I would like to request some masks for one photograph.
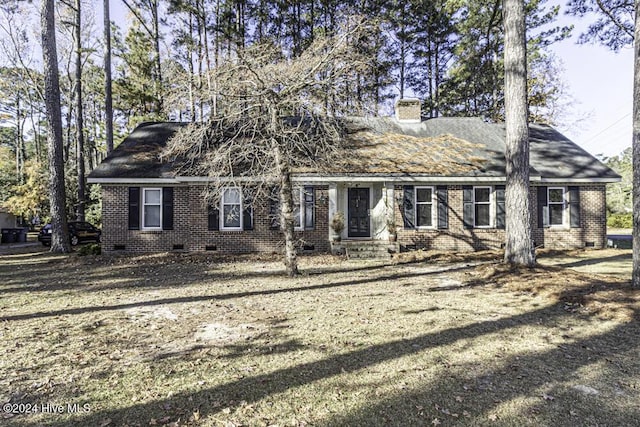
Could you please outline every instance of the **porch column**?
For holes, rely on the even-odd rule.
[[[393,183],[385,182],[383,190],[385,195],[383,195],[386,208],[386,212],[387,224],[395,224],[395,187]],[[386,234],[386,238],[389,238],[388,228],[387,226]]]
[[[329,218],[327,219],[330,225],[335,214],[338,210],[338,191],[336,183],[329,183],[328,196],[329,200],[328,211]],[[334,238],[334,232],[329,224],[328,231],[328,237],[330,241]]]

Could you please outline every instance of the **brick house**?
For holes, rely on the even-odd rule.
[[[350,242],[386,244],[393,240],[391,230],[397,235],[396,248],[421,248],[460,251],[500,248],[505,240],[504,188],[505,184],[504,125],[486,122],[478,118],[440,118],[421,120],[418,101],[402,100],[397,104],[395,117],[350,120],[349,147],[344,162],[323,173],[298,169],[292,176],[296,209],[296,232],[305,250],[329,251],[336,235],[329,225],[338,211],[344,215],[345,224],[340,243],[348,248]],[[282,238],[274,217],[274,200],[249,200],[245,188],[230,187],[223,190],[218,200],[212,204],[205,202],[202,196],[207,181],[205,177],[179,175],[173,164],[160,162],[159,154],[170,136],[183,125],[177,123],[147,123],[139,126],[90,174],[88,182],[102,185],[103,226],[102,251],[150,252],[175,250],[237,252],[269,252],[281,250]],[[530,128],[532,230],[536,246],[555,248],[601,248],[606,246],[605,185],[620,179],[617,174],[551,127],[533,124]]]

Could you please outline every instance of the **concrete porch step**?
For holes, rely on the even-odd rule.
[[[334,243],[334,248],[338,247],[342,248],[347,257],[351,259],[387,259],[391,257],[393,253],[397,253],[399,250],[398,244],[396,243],[385,241],[363,240],[344,240],[340,242]]]

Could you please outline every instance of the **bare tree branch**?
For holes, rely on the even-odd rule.
[[[281,51],[271,44],[260,44],[247,47],[233,60],[223,64],[212,71],[214,81],[218,82],[217,91],[209,96],[220,99],[218,113],[208,118],[206,122],[189,124],[170,140],[162,157],[180,165],[182,174],[208,177],[210,181],[205,199],[215,202],[225,187],[236,185],[243,188],[250,187],[252,201],[259,195],[272,197],[271,186],[279,187],[280,223],[285,243],[285,264],[290,275],[297,274],[295,247],[291,173],[310,171],[321,171],[342,160],[345,129],[342,116],[328,115],[324,106],[327,93],[334,93],[336,100],[341,87],[360,73],[367,71],[368,59],[359,57],[349,42],[350,37],[362,36],[369,28],[360,23],[330,38],[317,37],[307,50],[296,58],[286,59]],[[335,105],[330,111],[340,111]]]

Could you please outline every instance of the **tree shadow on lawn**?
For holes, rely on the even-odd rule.
[[[531,352],[510,356],[492,370],[479,372],[473,363],[454,366],[437,380],[422,387],[383,398],[346,414],[336,415],[318,424],[324,426],[365,425],[369,426],[480,425],[500,426],[527,425],[601,425],[634,426],[640,425],[640,407],[636,403],[640,397],[640,364],[637,360],[640,344],[637,338],[640,333],[640,311],[632,309],[631,319],[603,334],[586,337],[544,352]],[[551,327],[569,311],[566,306],[556,305],[495,322],[509,326],[525,323],[544,322]],[[558,295],[559,303],[582,303],[589,298],[598,299],[600,291],[606,291],[604,282],[595,282],[578,290],[570,289]],[[580,374],[587,383],[576,384],[580,369],[588,367],[590,371],[586,380],[584,371]],[[614,381],[599,373],[598,369],[614,374]],[[637,303],[637,299],[622,298],[615,301]],[[624,293],[638,293],[632,288],[623,288]],[[498,328],[482,328],[488,333],[496,332]],[[626,366],[618,362],[622,357],[627,359]]]
[[[587,338],[541,353],[534,352],[508,357],[493,369],[481,372],[472,364],[451,367],[436,380],[421,387],[389,396],[345,414],[336,415],[317,424],[323,426],[398,426],[455,425],[522,426],[597,425],[640,426],[640,408],[636,403],[640,397],[637,387],[638,372],[631,372],[634,377],[629,385],[624,382],[630,372],[617,367],[614,360],[624,352],[627,358],[634,358],[640,348],[637,339],[640,329],[637,324],[624,324],[605,334]],[[603,375],[591,374],[588,380],[577,381],[579,370],[592,366],[596,369],[602,369],[617,376],[617,383]],[[606,367],[599,367],[598,363],[604,363]]]
[[[286,276],[284,266],[276,270],[267,270],[253,269],[249,271],[225,270],[225,266],[241,261],[242,257],[207,257],[200,254],[189,256],[178,256],[171,254],[160,257],[139,257],[139,261],[127,263],[128,259],[119,257],[109,258],[75,259],[65,255],[42,262],[35,262],[39,258],[47,258],[50,254],[32,254],[31,264],[26,268],[16,269],[15,265],[3,264],[0,260],[0,277],[4,278],[0,285],[0,294],[27,292],[50,292],[64,290],[96,292],[105,290],[159,288],[178,286],[182,287],[202,281],[219,281]],[[362,265],[314,266],[304,270],[302,277],[351,272],[382,271],[390,267],[388,262]],[[23,285],[4,287],[8,283],[29,281]],[[247,256],[247,261],[252,262],[251,256]],[[179,283],[171,281],[172,277]],[[260,261],[253,261],[259,265]]]
[[[140,307],[187,303],[206,301],[224,300],[265,295],[271,295],[290,292],[292,293],[361,285],[390,280],[420,277],[447,272],[460,271],[474,267],[470,265],[459,267],[446,267],[442,270],[436,270],[429,272],[422,271],[390,274],[372,277],[366,277],[358,279],[325,283],[316,285],[290,287],[282,286],[271,289],[220,294],[191,296],[171,298],[163,298],[152,300],[120,304],[72,308],[42,312],[20,314],[4,316],[0,316],[0,321],[15,321],[59,316],[76,315],[85,313],[118,310]],[[187,286],[183,281],[179,286]]]
[[[204,281],[222,282],[232,280],[286,276],[284,266],[275,270],[252,269],[248,271],[225,270],[225,266],[244,261],[265,265],[266,256],[241,255],[233,256],[200,254],[164,254],[132,257],[114,256],[95,256],[81,257],[70,255],[38,252],[19,259],[25,263],[20,268],[0,261],[0,275],[4,280],[0,281],[0,295],[25,292],[51,292],[67,290],[72,291],[98,292],[108,290],[162,288],[177,286],[184,287]],[[338,259],[327,255],[309,255],[310,266],[302,270],[302,277],[311,277],[334,274],[384,271],[397,265],[418,265],[441,266],[442,271],[449,265],[474,264],[496,261],[496,252],[450,254],[435,252],[417,252],[410,257],[405,254],[389,262],[359,263],[350,262],[322,266],[328,256],[331,262]],[[269,263],[280,263],[280,260],[270,260]],[[16,286],[14,282],[25,283]]]
[[[566,268],[580,267],[582,266],[595,265],[608,262],[625,261],[632,261],[632,252],[611,256],[603,258],[589,258],[581,260],[568,262],[555,263],[552,265],[560,266]]]
[[[571,343],[543,352],[529,352],[506,358],[495,372],[474,372],[473,366],[464,366],[448,375],[424,384],[424,389],[398,393],[344,415],[337,415],[326,420],[323,425],[423,425],[431,423],[431,417],[454,418],[441,409],[452,407],[447,412],[465,408],[460,401],[456,405],[438,400],[444,390],[458,391],[468,403],[475,402],[469,419],[457,418],[452,422],[472,425],[499,424],[487,417],[504,402],[541,393],[536,388],[550,387],[548,392],[564,399],[567,392],[566,388],[556,383],[569,383],[578,370],[596,363],[613,361],[619,354],[638,352],[639,322],[622,323],[605,334],[578,339]],[[432,333],[423,334],[414,338],[396,340],[331,356],[321,360],[300,364],[268,373],[243,378],[195,392],[182,392],[166,398],[115,409],[98,411],[72,421],[77,425],[99,425],[108,419],[113,425],[134,424],[146,425],[151,419],[186,420],[197,410],[201,419],[217,414],[224,408],[234,409],[243,403],[254,403],[287,390],[353,372],[410,355],[432,350],[464,340],[470,340],[524,325],[547,325],[552,328],[561,320],[578,314],[568,312],[557,304],[501,319],[483,321]],[[555,407],[541,396],[539,408],[531,408],[532,413],[521,416],[539,416],[536,422],[555,426],[555,417],[571,425],[587,423],[594,424],[637,425],[640,413],[638,409],[621,413],[608,409],[601,420],[582,420]],[[519,369],[524,369],[529,377],[529,385],[525,390],[512,378]],[[70,425],[70,420],[63,422],[52,419],[45,425],[56,426]],[[25,419],[21,426],[36,426]],[[512,418],[501,425],[514,424]]]

